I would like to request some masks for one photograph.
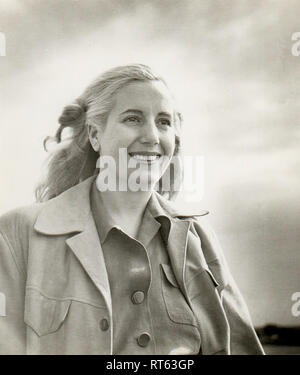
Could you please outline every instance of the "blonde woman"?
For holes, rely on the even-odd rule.
[[[245,304],[231,276],[216,238],[205,222],[201,211],[198,216],[179,211],[172,201],[176,194],[174,187],[182,175],[180,164],[171,162],[180,156],[181,117],[165,81],[145,65],[129,65],[111,69],[97,78],[74,103],[64,108],[54,140],[62,145],[50,157],[46,179],[37,187],[37,203],[8,212],[0,218],[0,291],[5,300],[5,310],[0,318],[0,354],[259,354],[263,352],[254,330]],[[167,190],[161,180],[168,174],[172,179]],[[63,137],[64,129],[69,129],[68,137]]]

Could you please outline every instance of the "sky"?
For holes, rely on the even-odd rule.
[[[129,63],[143,63],[151,66],[165,78],[176,98],[184,118],[183,133],[183,150],[185,155],[202,156],[204,160],[204,193],[197,201],[184,204],[194,209],[207,209],[210,213],[208,218],[219,238],[231,269],[248,305],[254,322],[257,326],[269,323],[288,325],[300,325],[300,318],[291,314],[292,294],[300,290],[299,218],[300,214],[299,139],[300,88],[299,84],[300,58],[292,54],[292,35],[299,30],[300,1],[216,0],[209,1],[189,0],[76,0],[0,0],[0,30],[6,37],[6,56],[0,56],[0,161],[1,181],[0,214],[18,206],[30,204],[34,199],[33,190],[41,175],[42,164],[46,156],[41,143],[44,138],[55,133],[58,118],[64,106],[72,102],[93,79],[105,69]]]

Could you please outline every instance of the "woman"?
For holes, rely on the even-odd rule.
[[[2,216],[0,220],[0,290],[5,308],[0,319],[0,354],[259,354],[263,352],[253,328],[244,302],[229,272],[217,241],[201,216],[185,214],[169,201],[176,195],[175,186],[182,174],[178,165],[171,162],[180,154],[181,119],[165,81],[142,64],[113,68],[96,79],[73,104],[65,108],[59,120],[60,126],[54,139],[63,145],[51,156],[47,177],[37,188],[37,204],[16,209]],[[166,189],[163,179],[167,175],[171,176],[170,188]],[[71,136],[65,141],[62,136],[65,128],[71,130]]]

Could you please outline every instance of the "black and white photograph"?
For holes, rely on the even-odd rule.
[[[60,355],[143,356],[173,355],[173,362],[160,362],[161,369],[189,369],[194,363],[192,355],[268,356],[300,354],[300,151],[300,1],[265,0],[0,0],[0,355]],[[105,369],[142,371],[138,357],[125,368],[121,358],[108,363]]]

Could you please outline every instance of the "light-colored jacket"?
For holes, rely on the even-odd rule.
[[[100,323],[104,318],[111,322],[113,318],[109,283],[101,246],[90,206],[89,193],[94,176],[66,191],[57,197],[48,201],[13,210],[0,217],[0,354],[113,354],[112,336],[112,323],[106,331],[101,330]],[[170,282],[176,287],[180,288],[195,315],[201,339],[201,354],[264,354],[252,325],[247,308],[228,269],[217,239],[202,217],[197,219],[177,210],[174,205],[155,193],[165,214],[171,218],[172,224],[167,249],[175,277],[170,274]],[[178,323],[185,323],[185,314],[180,312],[180,306],[174,306],[174,300],[166,308],[171,319]],[[188,237],[184,235],[188,228]]]

